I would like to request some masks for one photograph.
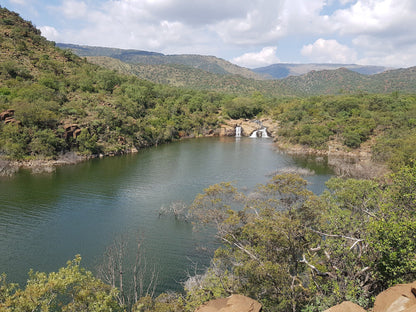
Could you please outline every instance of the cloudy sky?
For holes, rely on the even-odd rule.
[[[411,0],[0,0],[1,5],[16,12],[39,28],[48,39],[58,42],[154,51],[166,54],[192,54],[215,55],[242,66],[253,68],[280,62],[291,63],[351,63],[397,67],[408,67],[416,65],[416,31],[414,26],[416,19],[416,0]]]

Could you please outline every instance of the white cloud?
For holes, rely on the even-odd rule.
[[[303,47],[302,54],[312,60],[339,62],[346,61],[350,62],[358,60],[384,62],[392,62],[391,54],[399,57],[403,53],[403,60],[409,60],[416,40],[416,32],[410,31],[416,19],[416,1],[412,0],[255,0],[248,1],[234,0],[222,0],[221,5],[211,0],[59,0],[60,6],[51,7],[52,1],[35,0],[45,8],[39,15],[54,14],[55,22],[34,20],[36,24],[55,26],[55,31],[43,29],[53,41],[157,51],[164,53],[185,53],[208,54],[243,63],[247,66],[261,66],[276,62],[277,57],[270,47],[279,46],[279,57],[285,61],[297,62],[301,58],[300,49],[305,43],[312,43]],[[31,3],[26,0],[7,0],[9,1]],[[244,54],[248,50],[261,52]],[[330,38],[334,40],[319,39],[315,42],[316,38]]]
[[[369,34],[387,36],[400,32],[409,30],[409,26],[413,25],[416,16],[415,7],[416,2],[413,0],[359,0],[354,4],[347,8],[336,11],[331,18],[331,22],[334,26],[336,30],[342,34]]]
[[[22,5],[26,5],[26,0],[10,0],[11,3],[14,4]]]
[[[356,1],[354,0],[340,0],[338,1],[342,4],[340,5],[345,5],[349,3]]]
[[[340,44],[335,40],[327,40],[320,38],[312,44],[306,45],[302,47],[301,54],[307,57],[313,62],[324,63],[355,63],[357,60],[357,53],[352,49],[345,45]]]
[[[59,33],[54,27],[50,26],[43,26],[38,28],[42,31],[41,32],[42,36],[46,37],[48,40],[55,41],[60,38],[60,34]]]
[[[232,62],[241,66],[252,68],[270,65],[275,63],[279,63],[280,61],[276,54],[277,47],[264,47],[260,52],[254,53],[246,53],[236,58],[232,59]]]
[[[71,19],[76,19],[81,18],[86,16],[87,11],[87,7],[86,3],[81,1],[67,0],[68,1],[63,1],[63,3],[60,9],[66,17],[70,18]]]

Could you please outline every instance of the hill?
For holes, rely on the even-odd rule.
[[[196,69],[200,69],[210,73],[224,75],[232,74],[233,75],[239,75],[246,78],[253,79],[266,79],[263,75],[255,73],[247,68],[241,67],[214,56],[208,56],[187,54],[181,55],[166,55],[159,53],[136,50],[128,50],[109,48],[85,46],[81,46],[69,44],[65,44],[57,43],[58,46],[64,49],[69,49],[79,56],[106,56],[117,59],[126,63],[133,64],[156,65],[170,65],[168,64],[182,65]]]
[[[249,94],[257,92],[272,96],[306,96],[324,94],[355,93],[359,92],[376,93],[390,93],[396,91],[408,93],[416,92],[416,73],[414,68],[383,71],[386,67],[334,64],[308,64],[304,65],[290,64],[283,66],[278,64],[270,66],[280,71],[281,76],[293,74],[287,78],[262,80],[248,74],[249,70],[239,67],[220,59],[214,57],[193,55],[176,55],[168,56],[157,53],[133,50],[127,50],[69,45],[59,45],[68,48],[81,56],[92,55],[87,57],[88,61],[113,70],[128,74],[157,83],[180,87],[202,90]],[[338,66],[345,66],[337,69],[321,69],[326,67],[334,68]],[[306,74],[299,75],[309,70]],[[320,70],[310,70],[315,68]]]
[[[139,148],[169,141],[183,136],[201,134],[218,124],[219,111],[225,98],[223,95],[205,92],[185,90],[159,85],[131,76],[122,75],[90,63],[69,51],[60,49],[40,35],[40,31],[29,22],[25,21],[16,13],[0,7],[0,157],[8,159],[55,159],[68,152],[74,152],[84,155],[110,155],[128,152]]]
[[[366,75],[371,75],[380,73],[385,71],[389,69],[389,68],[382,66],[371,66],[351,64],[328,64],[330,63],[322,64],[299,64],[283,63],[280,63],[253,69],[254,72],[261,74],[267,75],[271,77],[271,79],[280,79],[285,78],[291,76],[298,76],[306,74],[312,71],[333,70],[343,68],[345,68],[358,73]]]

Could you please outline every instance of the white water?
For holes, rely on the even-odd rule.
[[[237,137],[241,137],[242,128],[240,126],[236,126],[235,130],[236,134],[235,136]]]
[[[269,137],[267,133],[266,128],[263,128],[258,131],[261,133],[261,137],[263,138],[267,138]]]
[[[269,136],[268,136],[266,128],[262,128],[262,129],[254,131],[250,136],[250,138],[255,138],[259,137],[264,138],[269,138]]]

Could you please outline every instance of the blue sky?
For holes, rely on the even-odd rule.
[[[380,65],[392,67],[410,67],[416,65],[416,32],[414,25],[416,18],[416,0],[216,0],[34,0],[0,0],[1,5],[16,12],[39,28],[45,37],[57,42],[153,51],[168,54],[192,54],[215,55],[242,66],[253,68],[281,62],[288,63],[352,63],[368,65]]]

